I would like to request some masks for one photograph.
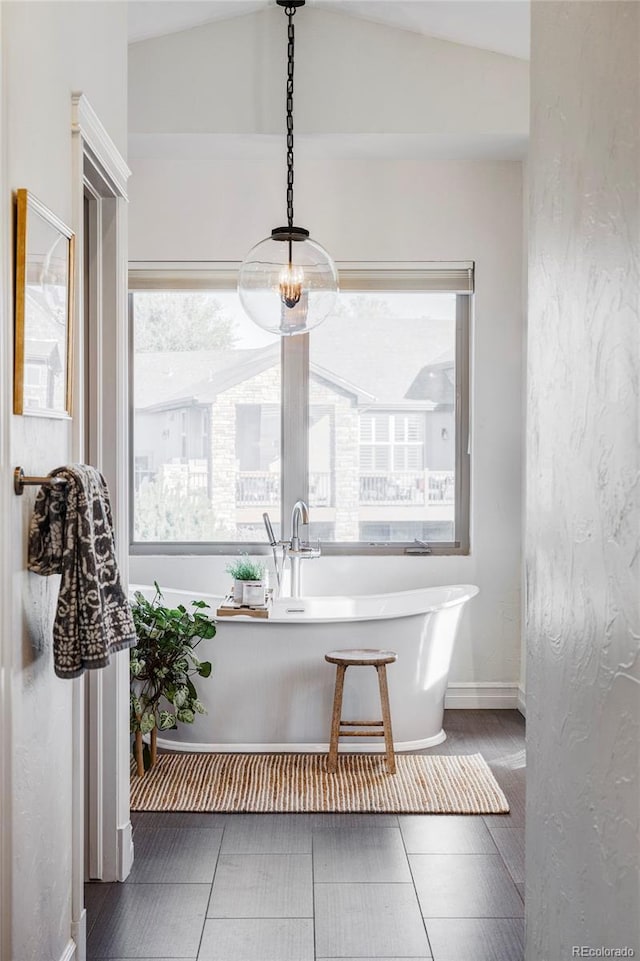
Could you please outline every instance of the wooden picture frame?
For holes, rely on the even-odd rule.
[[[16,191],[14,393],[14,413],[43,417],[70,418],[73,368],[72,360],[74,267],[75,237],[74,232],[25,188]]]

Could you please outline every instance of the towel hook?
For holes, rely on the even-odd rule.
[[[25,486],[48,486],[61,487],[66,485],[66,481],[63,477],[40,476],[26,476],[22,467],[16,467],[14,471],[14,493],[19,496],[23,494]]]

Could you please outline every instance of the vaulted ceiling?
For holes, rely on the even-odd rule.
[[[310,5],[344,13],[350,16],[385,24],[393,27],[497,52],[523,59],[529,57],[529,0],[306,0]],[[275,0],[129,0],[129,41],[133,42],[188,29],[205,23],[249,14],[274,4]]]

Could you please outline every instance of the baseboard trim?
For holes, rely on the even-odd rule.
[[[118,853],[117,872],[117,881],[124,882],[130,873],[133,866],[134,854],[133,835],[131,821],[118,827],[117,832]]]
[[[517,707],[521,714],[526,718],[526,693],[524,688],[521,684],[518,687],[518,702]]]
[[[59,959],[59,961],[78,961],[77,949],[77,945],[75,941],[71,938],[68,942],[64,949],[62,954]]]
[[[454,682],[449,684],[445,698],[445,709],[519,709],[519,686],[517,682]]]
[[[78,921],[72,922],[71,927],[71,936],[72,940],[76,946],[76,952],[75,956],[76,961],[86,961],[86,933],[87,913],[85,908],[83,908]]]

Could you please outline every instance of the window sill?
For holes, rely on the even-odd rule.
[[[129,553],[133,556],[152,556],[156,555],[177,556],[232,556],[245,551],[253,555],[271,555],[271,547],[263,542],[229,542],[225,543],[201,542],[135,542],[130,544]],[[320,545],[323,557],[340,556],[398,556],[422,558],[436,556],[470,556],[470,547],[457,543],[442,543],[430,545],[430,551],[413,551],[416,545],[412,543],[382,544],[321,542]]]

